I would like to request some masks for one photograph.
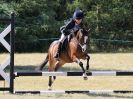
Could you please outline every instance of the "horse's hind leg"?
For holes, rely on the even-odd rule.
[[[57,64],[56,62],[55,71],[54,69],[55,73],[61,65],[59,62]],[[56,78],[56,76],[53,76],[53,82]]]
[[[52,88],[51,88],[53,83],[56,78],[56,76],[49,76],[49,77],[48,90],[52,90]],[[53,63],[50,69],[49,67],[49,72],[55,71],[53,72],[57,71],[60,66],[60,64],[58,62],[55,66],[55,68],[53,67]]]
[[[53,60],[50,60],[49,63],[49,68],[48,66],[49,72],[53,72],[54,70]],[[52,76],[49,76],[48,89],[48,90],[52,90],[52,87],[51,89],[52,85]]]

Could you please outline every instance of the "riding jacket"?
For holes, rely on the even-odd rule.
[[[70,34],[71,33],[75,33],[76,32],[82,27],[83,23],[82,22],[78,25],[76,25],[74,20],[72,18],[68,23],[60,28],[61,33],[62,33],[66,36]]]

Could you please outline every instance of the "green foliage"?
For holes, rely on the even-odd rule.
[[[41,42],[36,39],[42,38],[59,37],[60,33],[59,28],[64,24],[64,20],[71,18],[76,8],[80,8],[81,9],[85,12],[86,16],[85,15],[84,21],[88,26],[91,30],[91,40],[90,48],[94,51],[104,50],[107,51],[114,48],[114,46],[117,50],[123,48],[132,48],[133,46],[132,44],[127,45],[123,45],[119,43],[114,42],[116,43],[101,41],[96,41],[92,39],[93,38],[99,39],[118,40],[133,40],[133,8],[133,4],[132,0],[73,0],[72,4],[70,1],[66,1],[66,4],[63,3],[64,0],[1,0],[0,3],[0,17],[10,17],[10,13],[14,11],[16,15],[16,46],[17,44],[16,50],[20,52],[23,51],[40,51],[48,49],[50,42],[48,43]],[[0,25],[0,29],[4,26]],[[47,46],[43,46],[40,44],[43,44]]]
[[[13,13],[13,6],[8,4],[9,3],[3,2],[5,1],[0,1],[0,18],[9,18],[11,13],[12,11]]]

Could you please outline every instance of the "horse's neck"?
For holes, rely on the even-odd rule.
[[[74,42],[75,44],[79,44],[79,42],[76,37],[73,37],[71,40],[71,42]]]

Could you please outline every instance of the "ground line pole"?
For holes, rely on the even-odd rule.
[[[10,93],[13,93],[14,91],[14,47],[15,47],[14,43],[15,33],[14,34],[15,30],[14,32],[15,21],[14,23],[15,19],[15,14],[13,13],[11,13],[11,26],[10,39],[10,47],[11,45],[10,50],[11,50],[10,55]]]

